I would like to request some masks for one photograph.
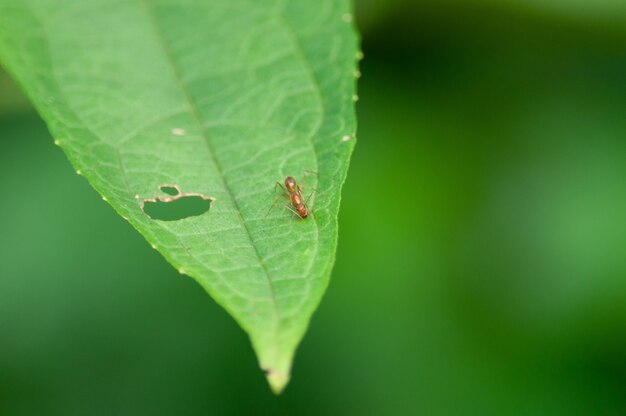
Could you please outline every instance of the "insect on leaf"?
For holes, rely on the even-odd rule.
[[[76,170],[180,272],[193,278],[247,331],[273,391],[280,392],[289,381],[294,353],[327,286],[335,254],[340,193],[355,140],[354,108],[357,38],[352,22],[349,0],[0,0],[0,61],[22,86]],[[305,185],[318,190],[309,209],[312,214],[304,220],[279,207],[267,214],[275,199],[274,184],[290,175],[300,180],[305,169],[319,173],[307,177]],[[194,197],[196,205],[186,214],[147,212]]]

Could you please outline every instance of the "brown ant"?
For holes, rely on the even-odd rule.
[[[302,187],[297,185],[296,181],[292,176],[288,176],[284,181],[284,185],[277,181],[274,188],[275,193],[277,186],[282,189],[283,193],[278,196],[268,211],[268,214],[278,202],[281,197],[289,200],[292,206],[283,203],[282,206],[288,209],[302,219],[308,218],[308,211],[307,206],[308,202],[315,193],[315,189],[311,188],[313,191],[306,200],[307,201],[303,202],[302,189],[304,187],[304,181],[308,173],[312,173],[317,174],[317,172],[311,171],[305,171],[305,176],[302,181]]]

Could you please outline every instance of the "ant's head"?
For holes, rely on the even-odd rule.
[[[296,189],[296,182],[294,178],[290,176],[286,178],[284,182],[286,187],[289,191],[294,192]]]

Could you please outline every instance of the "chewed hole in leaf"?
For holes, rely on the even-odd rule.
[[[215,198],[206,196],[201,194],[183,194],[177,186],[164,185],[159,187],[159,189],[172,197],[158,197],[144,200],[141,207],[145,214],[154,220],[169,221],[175,221],[190,217],[202,215],[210,209]]]
[[[203,199],[198,196],[185,196],[178,199],[167,202],[161,200],[151,201],[145,201],[143,211],[154,220],[168,221],[174,221],[194,216],[202,215],[210,209],[211,201]]]
[[[162,185],[161,187],[160,185],[160,190],[165,193],[171,196],[176,196],[180,193],[177,187],[168,185]]]

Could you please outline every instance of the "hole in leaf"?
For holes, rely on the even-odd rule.
[[[174,221],[194,216],[202,215],[210,209],[212,199],[206,198],[196,195],[189,195],[173,199],[161,200],[163,199],[148,200],[144,201],[143,210],[147,215],[156,220],[167,221]]]
[[[179,194],[179,190],[174,186],[166,185],[162,185],[161,187],[160,185],[160,190],[165,193],[172,196],[176,196]]]

